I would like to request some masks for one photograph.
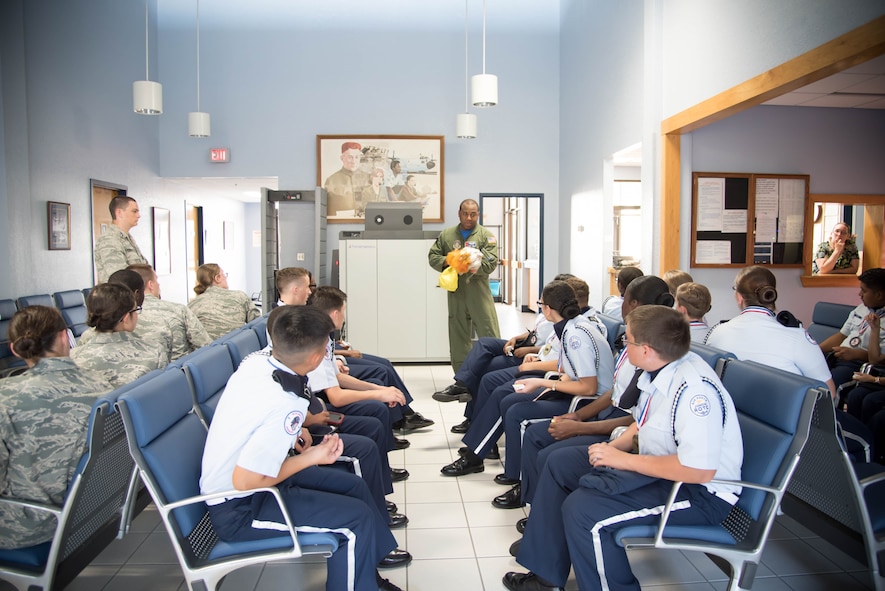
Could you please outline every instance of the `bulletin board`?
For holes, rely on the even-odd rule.
[[[715,173],[695,172],[692,176],[692,215],[691,266],[702,268],[742,267],[754,264],[783,267],[804,267],[804,255],[805,207],[809,192],[809,175],[745,173]]]

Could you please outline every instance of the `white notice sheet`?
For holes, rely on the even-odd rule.
[[[723,211],[722,218],[722,233],[742,233],[746,234],[747,230],[747,210],[739,210],[727,209]]]
[[[722,231],[722,213],[724,209],[725,195],[725,178],[699,178],[697,196],[697,231]]]
[[[756,178],[756,192],[755,215],[759,217],[763,216],[778,217],[779,179],[771,178]]]
[[[804,226],[802,222],[805,206],[805,179],[779,179],[779,223],[778,242],[795,243],[803,242],[804,236]]]
[[[731,241],[702,240],[696,242],[696,249],[695,264],[731,264]]]

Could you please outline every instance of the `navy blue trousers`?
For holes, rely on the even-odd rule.
[[[347,364],[350,369],[349,375],[361,380],[384,386],[393,386],[399,389],[404,395],[407,407],[413,401],[412,397],[404,383],[390,361],[384,358],[363,353],[361,358],[347,358]],[[403,418],[402,406],[397,405],[393,407],[388,407],[391,423],[399,421]]]
[[[299,472],[277,485],[289,515],[295,526],[305,531],[332,531],[344,540],[328,562],[326,591],[345,591],[352,587],[357,591],[377,591],[376,566],[397,544],[387,525],[386,510],[383,516],[377,509],[366,483],[355,475],[326,467],[313,466]],[[256,493],[248,497],[209,507],[210,518],[219,537],[224,540],[256,540],[280,535],[279,528],[284,522],[279,506],[270,493]]]
[[[481,378],[486,374],[497,370],[518,365],[522,362],[521,358],[504,355],[503,348],[507,341],[492,337],[481,337],[476,341],[454,377],[456,381],[462,382],[475,397],[477,394]]]
[[[482,376],[477,389],[470,392],[473,394],[472,400],[467,403],[465,409],[464,414],[465,418],[472,420],[474,416],[479,414],[483,407],[489,400],[493,392],[498,388],[504,385],[510,387],[512,393],[512,385],[519,370],[517,366],[513,366],[491,371]]]
[[[614,541],[614,532],[627,525],[656,524],[664,504],[672,488],[672,481],[660,480],[624,494],[612,495],[579,486],[580,477],[591,471],[586,448],[572,447],[558,450],[551,454],[542,473],[529,520],[516,560],[552,584],[564,587],[572,565],[580,588],[584,591],[602,590],[601,578],[605,577],[609,589],[640,591],[640,587],[630,567],[625,550]],[[719,524],[731,510],[731,505],[709,493],[700,485],[684,485],[676,498],[681,502],[671,514],[669,524]]]
[[[344,422],[348,422],[350,416],[374,417],[382,425],[384,442],[383,451],[390,451],[394,449],[394,435],[391,428],[391,416],[387,404],[376,400],[364,400],[340,406],[340,407],[327,402],[327,409],[340,412],[345,415]]]
[[[344,444],[344,449],[341,457],[334,463],[330,467],[356,474],[366,482],[376,506],[387,516],[385,495],[392,491],[392,482],[390,491],[385,491],[385,480],[383,476],[381,459],[376,444],[369,438],[359,435],[340,433],[339,435]],[[387,481],[390,482],[390,473],[388,464],[387,473]],[[319,444],[319,437],[315,442]]]
[[[533,423],[527,427],[522,441],[521,482],[521,489],[523,501],[529,504],[532,503],[538,483],[539,476],[552,452],[565,447],[581,447],[586,449],[589,445],[608,440],[607,436],[596,436],[592,435],[578,436],[558,441],[552,437],[548,431],[550,420],[546,420]]]
[[[387,454],[389,431],[385,431],[384,425],[375,417],[352,415],[346,415],[344,420],[338,428],[338,433],[362,436],[370,439],[376,446],[380,462],[384,494],[389,494],[393,492],[392,481],[390,475],[390,468]],[[347,448],[344,453],[347,454]]]

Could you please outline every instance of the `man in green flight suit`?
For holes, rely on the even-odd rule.
[[[450,251],[466,247],[474,247],[483,253],[481,265],[475,273],[465,273],[459,277],[457,290],[448,294],[449,332],[450,354],[453,370],[457,372],[471,348],[471,339],[474,328],[478,337],[491,337],[500,338],[498,321],[490,289],[488,275],[496,269],[499,263],[497,241],[493,233],[478,224],[479,206],[475,200],[468,199],[459,204],[459,225],[443,230],[431,248],[428,255],[430,266],[441,273],[447,266],[446,256]]]

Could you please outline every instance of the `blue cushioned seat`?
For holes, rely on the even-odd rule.
[[[850,305],[827,302],[819,302],[815,304],[812,315],[812,322],[807,328],[808,333],[813,339],[819,343],[825,340],[832,335],[838,333],[854,307]]]
[[[235,332],[223,341],[225,346],[228,348],[234,368],[238,367],[244,358],[251,353],[256,351],[261,348],[259,340],[255,331],[248,327],[244,327],[243,329]]]
[[[249,322],[246,326],[252,329],[256,334],[259,340],[260,346],[262,348],[266,347],[268,342],[267,335],[267,323],[268,315],[266,314]]]
[[[690,350],[698,355],[702,358],[721,376],[725,363],[730,359],[736,359],[736,356],[732,353],[725,351],[716,348],[702,343],[692,342],[690,346]]]
[[[50,295],[48,294],[40,294],[36,295],[32,295],[19,297],[17,301],[19,310],[27,307],[37,305],[49,307],[54,307],[55,305]]]
[[[53,297],[56,307],[60,310],[68,328],[71,330],[75,338],[78,338],[88,327],[86,323],[87,317],[87,310],[84,296],[80,290],[71,290],[53,293]]]
[[[623,321],[608,315],[599,312],[596,316],[603,322],[607,330],[607,339],[612,350],[615,351],[618,343],[618,338],[625,332],[625,325]]]
[[[196,355],[182,365],[187,375],[192,388],[194,409],[207,427],[211,422],[212,416],[228,380],[233,373],[235,369],[231,355],[227,347],[216,342],[205,349],[200,355]]]

